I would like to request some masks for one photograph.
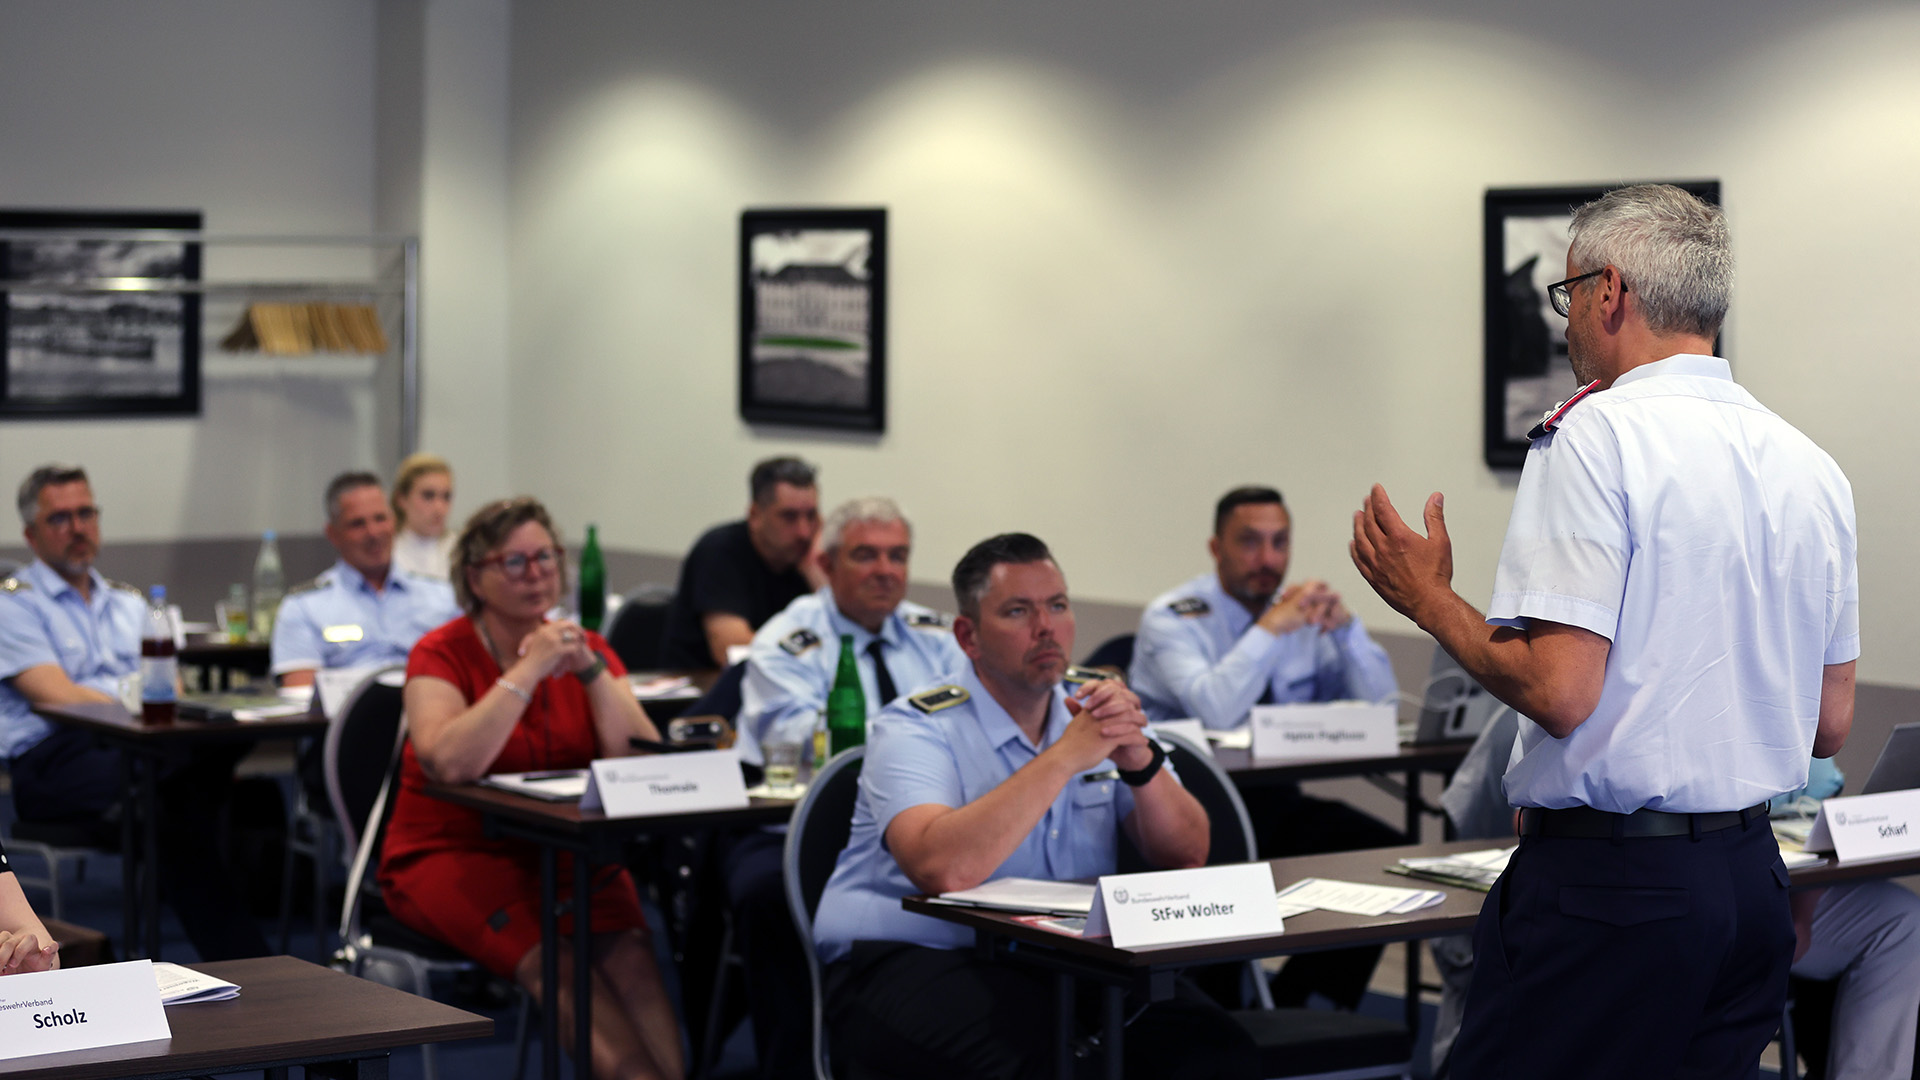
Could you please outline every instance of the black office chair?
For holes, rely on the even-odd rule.
[[[865,747],[856,747],[841,753],[814,775],[808,790],[796,808],[790,822],[783,857],[783,874],[788,902],[807,961],[811,994],[814,1069],[816,1080],[832,1080],[833,1075],[825,1033],[823,974],[813,940],[812,923],[820,898],[849,839]]]
[[[1264,975],[1256,963],[1251,966],[1252,980],[1261,1008],[1233,1011],[1233,1017],[1253,1038],[1259,1050],[1263,1074],[1271,1080],[1357,1080],[1411,1076],[1414,1035],[1400,1023],[1346,1012],[1273,1007]],[[1256,849],[1251,820],[1232,780],[1211,756],[1176,733],[1156,733],[1182,783],[1208,813],[1211,827],[1208,865],[1220,865],[1252,861]]]
[[[406,732],[402,705],[403,681],[370,674],[351,695],[338,722],[328,728],[324,763],[328,795],[350,860],[339,930],[342,945],[335,958],[352,974],[430,998],[432,976],[480,970],[468,956],[399,922],[386,912],[371,876],[397,788]],[[523,991],[516,1035],[516,1077],[523,1074],[531,1003]],[[423,1043],[423,1071],[428,1080],[437,1078],[435,1046]]]
[[[1130,669],[1136,635],[1130,633],[1116,636],[1103,643],[1083,660],[1081,666],[1088,667],[1113,667],[1124,673]]]
[[[659,585],[644,585],[624,595],[602,631],[610,647],[630,671],[642,671],[654,669],[660,666],[667,612],[674,596],[672,588]]]

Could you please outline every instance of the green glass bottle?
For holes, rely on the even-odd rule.
[[[606,573],[604,560],[597,538],[597,525],[588,524],[587,537],[579,562],[579,624],[587,630],[600,631],[604,619],[606,600]]]
[[[830,756],[836,756],[846,749],[864,744],[867,714],[865,698],[856,666],[852,635],[840,635],[841,646],[835,680],[828,697],[826,723]]]

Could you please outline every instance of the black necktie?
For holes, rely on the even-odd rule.
[[[883,640],[875,637],[864,650],[872,657],[880,700],[877,705],[883,707],[891,702],[897,695],[897,689],[882,656]]]

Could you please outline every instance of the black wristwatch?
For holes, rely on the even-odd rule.
[[[1140,787],[1148,783],[1161,768],[1166,758],[1165,752],[1156,740],[1149,738],[1147,742],[1150,749],[1151,758],[1148,764],[1137,770],[1124,770],[1115,768],[1119,777],[1127,786]]]

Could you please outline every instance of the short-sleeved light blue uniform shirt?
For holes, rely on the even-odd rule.
[[[1831,457],[1733,381],[1726,360],[1684,353],[1636,368],[1576,404],[1529,449],[1495,579],[1487,622],[1525,628],[1533,618],[1579,627],[1611,640],[1598,707],[1568,738],[1553,739],[1531,722],[1522,722],[1517,758],[1504,777],[1512,805],[1556,808],[1582,805],[1606,811],[1724,812],[1753,806],[1806,784],[1825,667],[1859,655],[1855,514],[1849,482]]]
[[[449,583],[390,570],[384,588],[376,592],[361,573],[340,560],[305,587],[293,590],[282,600],[271,636],[271,672],[276,675],[304,669],[330,669],[372,664],[402,664],[420,637],[461,614]]]
[[[49,664],[58,665],[74,683],[117,697],[119,678],[139,671],[140,643],[148,605],[136,587],[104,578],[97,570],[90,570],[91,597],[88,601],[45,562],[37,559],[0,584],[0,758],[17,758],[49,735],[53,726],[33,713],[25,697],[15,690],[10,679],[28,669]]]
[[[1042,743],[1036,747],[982,686],[970,663],[951,682],[968,693],[966,702],[923,714],[906,694],[882,712],[871,725],[848,846],[841,854],[819,905],[813,932],[824,963],[846,956],[854,940],[889,940],[942,948],[966,947],[973,942],[971,930],[902,910],[901,899],[919,893],[882,843],[886,830],[900,811],[927,804],[958,808],[982,797],[1059,740],[1070,719],[1063,689],[1055,688]],[[1116,871],[1120,827],[1133,810],[1133,790],[1117,779],[1082,780],[1115,768],[1107,760],[1071,779],[1017,850],[990,875],[989,880],[1012,876],[1054,880],[1089,878]]]
[[[877,637],[882,643],[882,655],[897,692],[939,684],[968,664],[966,656],[955,643],[947,617],[910,601],[902,602],[874,634],[845,617],[836,606],[829,586],[797,599],[758,630],[753,638],[743,690],[743,705],[737,721],[740,760],[753,764],[763,763],[761,745],[770,735],[804,744],[810,757],[812,732],[837,675],[841,635],[850,635],[870,721],[890,702],[881,700],[873,660],[867,650]]]
[[[1245,723],[1251,708],[1262,700],[1278,704],[1356,699],[1381,702],[1396,695],[1397,685],[1387,653],[1369,637],[1357,616],[1332,633],[1310,625],[1278,636],[1255,624],[1255,616],[1223,589],[1216,573],[1207,573],[1153,600],[1142,615],[1128,680],[1151,720],[1196,717],[1210,729],[1227,730]]]

